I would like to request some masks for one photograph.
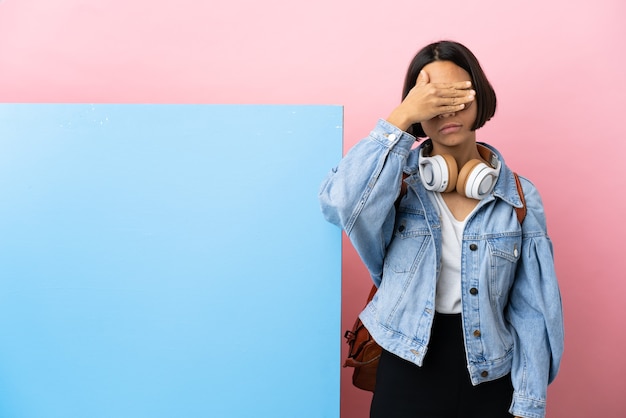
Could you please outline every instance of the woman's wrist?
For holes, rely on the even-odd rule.
[[[395,126],[405,132],[413,123],[402,113],[394,110],[386,119],[386,121]]]

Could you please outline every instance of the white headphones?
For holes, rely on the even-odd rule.
[[[446,154],[429,156],[423,154],[432,147],[427,144],[420,149],[419,160],[419,171],[423,185],[428,190],[438,192],[449,192],[455,190],[462,195],[474,199],[481,200],[492,192],[497,180],[501,166],[499,159],[493,152],[483,145],[477,144],[478,152],[491,166],[478,159],[473,159],[467,162],[459,172],[455,159],[450,155]]]

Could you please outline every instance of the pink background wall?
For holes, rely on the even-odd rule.
[[[319,0],[314,2],[231,0],[227,1],[101,0],[0,0],[0,102],[340,104],[345,106],[345,148],[367,134],[379,116],[384,118],[398,101],[405,69],[415,52],[426,43],[443,38],[459,40],[475,51],[496,89],[500,105],[496,117],[479,132],[479,139],[497,145],[515,170],[531,178],[542,192],[554,244],[566,315],[566,348],[561,375],[550,389],[548,417],[623,417],[626,410],[626,357],[622,353],[626,344],[626,289],[625,256],[620,253],[626,231],[622,218],[626,208],[623,192],[626,187],[624,100],[626,93],[625,71],[626,3],[622,0],[529,0],[523,3],[496,0],[432,2],[393,0],[382,2]],[[357,276],[365,273],[347,242],[344,251],[344,296],[342,329],[348,328],[362,305],[370,284]],[[370,395],[351,387],[348,372],[344,370],[342,388],[342,418],[366,417]]]

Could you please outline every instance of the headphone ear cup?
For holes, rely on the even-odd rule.
[[[445,161],[448,168],[448,184],[444,191],[445,192],[450,192],[454,190],[456,186],[457,182],[458,174],[458,169],[456,161],[451,155],[447,154],[442,154],[441,156]]]
[[[453,191],[456,186],[458,169],[455,159],[449,155],[437,155],[429,157],[425,157],[422,150],[420,153],[419,170],[421,179],[424,186],[428,191],[445,192]]]
[[[490,167],[479,159],[473,159],[465,164],[459,173],[456,188],[457,192],[466,197],[480,200],[487,196],[493,189],[497,180],[498,174],[498,170]]]

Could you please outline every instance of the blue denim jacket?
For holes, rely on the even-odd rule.
[[[463,236],[461,279],[463,328],[468,368],[473,385],[502,377],[511,371],[514,393],[510,412],[514,415],[531,418],[544,418],[547,387],[557,374],[562,354],[564,337],[561,298],[554,267],[552,245],[547,233],[543,206],[536,188],[526,179],[520,177],[526,201],[527,214],[522,227],[513,208],[522,206],[513,174],[496,150],[489,146],[500,159],[502,166],[496,185],[491,195],[480,201],[467,222]],[[320,188],[320,201],[325,218],[344,229],[379,289],[374,298],[359,316],[374,338],[385,349],[421,367],[427,349],[434,315],[436,282],[441,264],[441,226],[438,211],[419,179],[418,162],[419,148],[410,150],[416,138],[381,119],[369,136],[355,145],[329,174]],[[407,174],[407,194],[400,200],[397,211],[394,203],[399,195],[403,172]]]

